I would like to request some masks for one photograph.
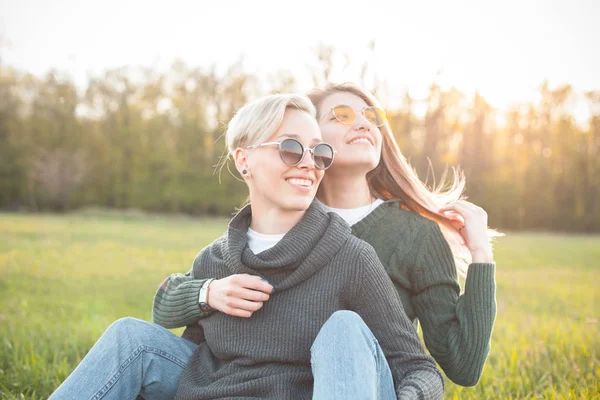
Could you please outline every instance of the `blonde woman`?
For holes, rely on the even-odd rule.
[[[230,123],[226,134],[229,153],[249,188],[250,202],[230,221],[228,232],[198,254],[188,275],[172,275],[157,291],[156,304],[166,299],[180,310],[180,325],[190,325],[181,339],[160,326],[133,319],[120,320],[111,326],[73,373],[57,391],[51,399],[71,398],[120,399],[134,398],[139,393],[146,398],[172,398],[176,387],[175,399],[330,399],[335,398],[442,399],[443,382],[432,358],[426,355],[389,279],[371,246],[353,236],[348,224],[335,213],[330,213],[314,198],[325,171],[333,165],[335,150],[322,140],[313,104],[303,95],[272,95],[242,107]],[[250,310],[250,315],[235,315],[226,308]],[[221,302],[221,295],[230,296],[229,301]],[[195,311],[202,309],[204,313],[200,319]],[[193,304],[186,296],[193,291]],[[192,304],[193,310],[185,310],[186,304]]]

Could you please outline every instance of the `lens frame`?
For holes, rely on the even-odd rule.
[[[356,120],[357,110],[350,106],[345,104],[338,104],[331,108],[321,119],[321,120],[327,116],[330,111],[339,123],[347,125],[353,124]],[[367,121],[372,125],[378,127],[385,125],[387,118],[387,116],[384,110],[378,107],[372,106],[367,106],[360,111]],[[353,114],[353,117],[351,121],[345,122],[336,114],[335,110],[340,108],[344,108],[345,109],[352,110]],[[367,116],[366,111],[368,110],[372,110],[376,118],[381,118],[381,123],[376,123],[371,121]]]
[[[301,163],[304,157],[306,151],[310,152],[313,162],[316,168],[320,170],[326,170],[332,165],[337,151],[330,144],[323,142],[318,143],[314,147],[310,148],[306,148],[297,140],[293,138],[287,138],[281,141],[264,143],[247,147],[247,149],[254,149],[258,147],[266,146],[271,145],[277,145],[280,158],[284,164],[291,167],[295,166]],[[298,146],[300,146],[301,153],[297,155],[300,157],[297,162],[291,163],[285,160],[284,155],[282,148],[285,146],[284,143],[293,143]],[[319,166],[315,158],[315,149],[320,146],[325,146],[330,150],[331,154],[331,162],[326,166]],[[289,152],[290,155],[295,153]]]
[[[323,142],[316,144],[311,150],[310,148],[311,156],[316,167],[321,170],[325,170],[329,168],[333,163],[335,156],[336,150],[330,144]],[[318,167],[317,158],[318,157],[323,158],[323,157],[327,158],[327,156],[319,156],[315,153],[317,153],[317,148],[319,147],[324,148],[328,148],[331,156],[329,164],[322,167]]]

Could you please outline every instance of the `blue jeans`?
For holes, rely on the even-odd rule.
[[[73,372],[51,396],[50,400],[72,399],[77,400],[99,399],[134,400],[140,394],[145,400],[172,399],[176,392],[183,370],[194,350],[195,344],[177,336],[168,330],[152,323],[132,318],[124,318],[115,322],[108,328]],[[311,349],[311,361],[314,379],[313,399],[321,400],[338,399],[396,399],[391,372],[379,344],[367,326],[356,313],[349,311],[338,311],[331,316],[322,327]]]
[[[311,348],[311,361],[314,380],[313,400],[347,399],[360,400],[365,399],[396,400],[396,395],[392,375],[384,354],[375,337],[359,315],[351,311],[336,311],[326,322],[321,329]]]
[[[133,318],[123,318],[116,321],[107,329],[72,373],[50,397],[50,400],[86,400],[113,399],[117,400],[135,399],[139,394],[147,400],[173,398],[184,369],[196,345],[188,340],[180,338],[168,330],[158,325]]]

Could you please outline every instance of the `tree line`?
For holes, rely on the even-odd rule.
[[[40,77],[3,65],[0,58],[0,210],[67,211],[89,206],[113,208],[135,208],[154,212],[185,213],[196,215],[228,215],[244,201],[247,192],[244,184],[226,170],[215,176],[215,166],[224,154],[225,144],[222,138],[226,124],[236,110],[248,101],[267,92],[295,91],[296,81],[285,72],[271,78],[266,91],[258,78],[244,71],[241,63],[234,63],[225,73],[217,73],[215,68],[192,67],[176,61],[167,72],[128,68],[106,70],[102,76],[89,79],[85,88],[77,88],[71,80],[54,71]],[[425,99],[415,99],[408,93],[388,94],[384,83],[376,82],[367,89],[397,97],[398,107],[387,110],[389,121],[404,155],[408,157],[422,179],[432,186],[447,166],[460,166],[466,172],[468,199],[488,210],[491,226],[503,229],[540,229],[600,233],[600,90],[576,94],[569,85],[552,88],[545,81],[539,88],[540,102],[516,104],[507,110],[495,110],[480,93],[468,98],[456,88],[445,89],[433,82]],[[322,49],[318,56],[320,71],[312,70],[316,86],[328,81],[331,70],[331,49]],[[575,95],[583,96],[590,110],[590,117],[586,124],[577,123],[568,106]],[[356,81],[362,83],[368,70],[366,63]],[[426,110],[423,116],[414,112],[418,105]]]

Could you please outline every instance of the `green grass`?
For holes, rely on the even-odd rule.
[[[64,216],[0,214],[0,399],[45,399],[73,369],[109,324],[120,317],[129,316],[150,320],[152,299],[157,286],[166,275],[188,269],[196,253],[224,231],[227,221],[92,211]],[[481,382],[474,388],[460,388],[447,381],[446,399],[563,399],[600,398],[600,343],[600,312],[596,295],[600,288],[600,236],[581,236],[510,233],[496,244],[498,313],[492,343],[492,349]]]

